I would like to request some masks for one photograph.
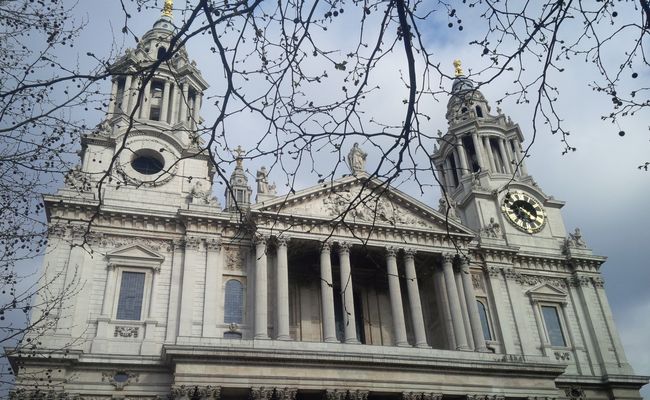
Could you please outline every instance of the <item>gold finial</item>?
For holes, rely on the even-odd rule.
[[[238,145],[238,147],[234,149],[233,150],[234,153],[236,153],[236,163],[237,167],[242,167],[242,156],[245,152],[245,150],[240,146],[242,145]]]
[[[170,19],[173,15],[173,0],[165,0],[162,12],[162,16],[169,17]]]
[[[453,63],[455,70],[455,76],[458,77],[464,75],[461,65],[461,60],[457,59],[453,61]]]

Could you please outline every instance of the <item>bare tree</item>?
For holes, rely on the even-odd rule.
[[[623,118],[643,118],[650,104],[649,88],[636,85],[640,70],[649,67],[645,52],[650,24],[650,6],[646,0],[619,2],[611,0],[590,3],[567,0],[534,2],[471,0],[462,2],[390,0],[385,1],[291,0],[278,2],[201,0],[176,4],[176,29],[169,45],[157,58],[130,71],[121,68],[120,60],[89,54],[97,63],[87,71],[61,62],[56,56],[60,47],[73,45],[81,27],[70,23],[70,11],[59,1],[53,1],[48,12],[40,2],[0,2],[2,87],[0,91],[0,136],[5,146],[0,150],[1,232],[3,281],[13,287],[20,281],[15,268],[17,260],[32,258],[43,249],[45,242],[40,195],[51,190],[51,181],[70,168],[78,136],[89,129],[79,121],[89,108],[104,109],[110,101],[95,85],[108,76],[125,75],[141,81],[137,104],[128,116],[129,127],[103,176],[71,180],[82,190],[96,191],[99,215],[102,204],[102,187],[112,182],[128,185],[117,170],[120,153],[131,151],[126,144],[146,86],[158,70],[184,51],[189,42],[203,40],[211,52],[214,64],[224,75],[204,107],[204,121],[195,121],[196,154],[209,155],[218,182],[231,191],[226,171],[237,160],[270,160],[269,172],[280,176],[290,195],[302,173],[325,183],[340,175],[346,150],[356,141],[381,156],[369,176],[386,182],[383,189],[411,180],[422,188],[443,187],[429,160],[438,137],[431,132],[427,110],[430,101],[446,100],[454,77],[451,68],[441,65],[431,37],[441,30],[466,31],[467,21],[486,30],[466,40],[487,61],[467,74],[478,87],[504,79],[515,83],[496,102],[509,98],[533,106],[533,136],[525,152],[533,151],[536,134],[559,134],[565,154],[575,151],[555,103],[562,93],[556,79],[574,57],[583,59],[587,68],[594,68],[600,78],[590,84],[596,92],[612,98],[612,112],[601,117],[616,124]],[[160,6],[153,0],[121,1],[124,12],[123,33],[138,37],[129,24],[135,12]],[[360,193],[348,202],[334,222],[345,224],[345,216],[371,204],[377,215],[376,193]],[[238,157],[232,151],[242,133],[229,127],[244,118],[255,124],[251,146]],[[397,121],[373,113],[373,107],[381,97],[399,97],[400,117]],[[386,77],[377,73],[387,66],[395,66],[390,80],[401,84],[399,91],[386,93]],[[43,37],[43,49],[27,48],[22,44],[28,34]],[[449,217],[453,207],[441,207]],[[649,163],[640,160],[640,167],[647,170]],[[336,32],[346,27],[345,35]]]

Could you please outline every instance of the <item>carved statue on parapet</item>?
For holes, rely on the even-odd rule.
[[[501,228],[499,223],[495,221],[494,217],[491,217],[489,223],[485,227],[481,228],[479,232],[480,236],[490,238],[501,238],[502,236]]]
[[[453,202],[448,202],[446,198],[443,195],[439,200],[439,202],[438,211],[444,215],[447,215],[447,210],[449,210],[448,217],[455,220],[460,220],[460,216],[458,214],[456,206]]]
[[[188,198],[190,202],[194,204],[211,205],[221,208],[220,204],[217,198],[212,195],[212,191],[210,185],[205,181],[199,178],[194,184],[191,188]]]
[[[366,163],[367,153],[360,148],[358,143],[354,143],[353,147],[348,154],[347,159],[348,165],[353,175],[366,171]]]
[[[91,191],[92,187],[89,175],[85,172],[83,172],[80,165],[76,165],[65,174],[64,180],[65,186],[69,189],[75,190],[81,192],[87,192]]]
[[[268,184],[268,172],[266,167],[262,166],[257,172],[256,176],[257,188],[257,198],[263,197],[257,202],[266,199],[264,198],[272,197],[276,196],[276,183]]]
[[[565,240],[566,246],[570,248],[586,248],[587,246],[582,236],[580,228],[575,228],[574,233],[569,233],[566,239]]]

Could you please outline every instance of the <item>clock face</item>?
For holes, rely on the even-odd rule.
[[[546,221],[546,214],[540,203],[524,192],[518,191],[511,191],[506,194],[502,206],[502,211],[513,225],[519,229],[530,234],[540,232]]]

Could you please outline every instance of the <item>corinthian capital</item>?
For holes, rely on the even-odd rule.
[[[275,391],[276,399],[279,400],[295,400],[297,389],[293,388],[289,388],[285,387],[286,388],[276,388]]]
[[[354,390],[349,390],[348,393],[349,400],[367,400],[368,395],[369,393],[368,391]]]
[[[414,257],[417,252],[415,249],[411,248],[405,248],[404,251],[404,258],[406,259],[410,259],[414,258]]]
[[[351,245],[347,242],[343,241],[338,243],[338,250],[340,254],[347,253],[349,253]]]
[[[454,253],[442,253],[441,256],[443,263],[453,263],[453,262],[455,255]]]
[[[387,246],[386,249],[386,253],[387,257],[396,257],[397,250],[395,247],[391,246]]]
[[[256,388],[251,388],[250,395],[250,400],[271,400],[272,390],[262,387],[258,387]]]

